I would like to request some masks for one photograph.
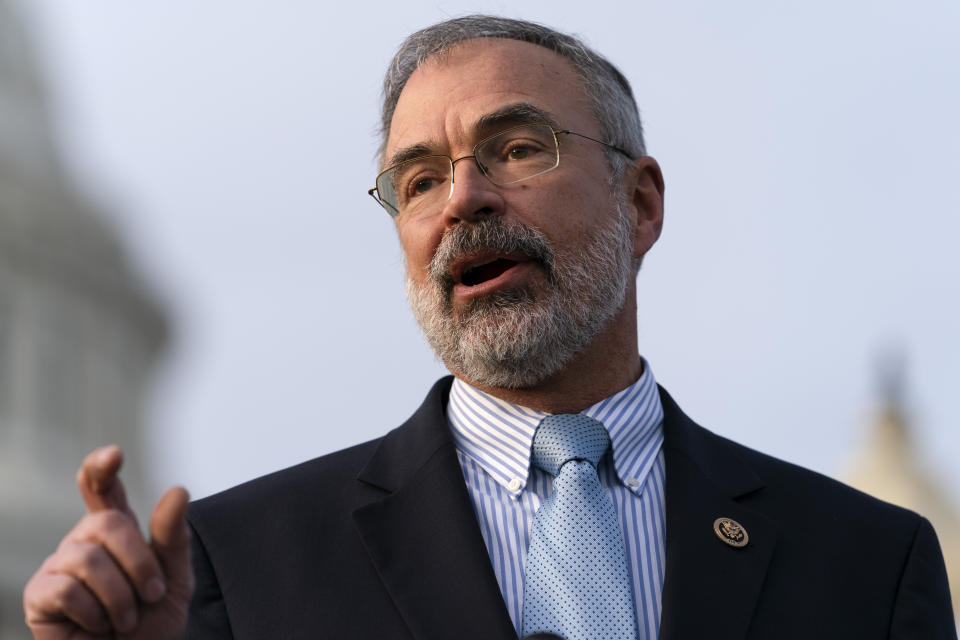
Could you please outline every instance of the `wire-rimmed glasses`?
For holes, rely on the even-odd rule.
[[[495,185],[504,186],[526,180],[551,171],[559,165],[559,143],[556,135],[567,134],[584,138],[613,149],[632,159],[630,154],[619,147],[569,130],[557,130],[544,122],[513,127],[482,140],[476,144],[471,155],[454,158],[444,155],[428,155],[397,163],[377,175],[376,186],[367,192],[394,217],[419,213],[443,204],[452,197],[454,180],[454,164],[471,157],[481,172]]]

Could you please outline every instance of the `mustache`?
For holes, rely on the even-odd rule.
[[[490,251],[507,254],[514,253],[523,254],[543,267],[549,280],[553,282],[554,266],[554,255],[553,250],[544,234],[535,228],[516,221],[507,222],[497,216],[474,223],[458,225],[445,232],[428,268],[431,279],[446,292],[451,291],[455,283],[451,271],[452,263],[463,257],[482,252]]]

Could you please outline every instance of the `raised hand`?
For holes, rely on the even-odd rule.
[[[122,463],[122,451],[114,446],[100,448],[86,457],[77,475],[77,483],[88,511],[28,582],[24,592],[24,605],[27,623],[37,640],[74,640],[121,635],[133,639],[180,638],[183,633],[194,582],[189,556],[190,534],[185,518],[188,496],[184,488],[172,487],[159,499],[150,519],[150,542],[144,539],[134,514],[129,506],[118,473]]]

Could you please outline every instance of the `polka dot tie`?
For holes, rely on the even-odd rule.
[[[613,505],[601,486],[596,467],[611,443],[602,423],[581,414],[547,416],[540,424],[533,441],[532,464],[554,476],[554,491],[538,509],[533,520],[525,569],[522,620],[522,637],[559,637],[565,640],[638,640],[631,584],[626,562],[624,544]]]

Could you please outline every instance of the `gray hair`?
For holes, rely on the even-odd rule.
[[[635,159],[646,155],[640,116],[629,82],[613,64],[575,37],[560,33],[542,25],[530,22],[485,15],[470,15],[442,22],[413,33],[403,42],[391,63],[384,80],[381,120],[381,143],[378,154],[381,167],[385,161],[385,148],[394,111],[401,92],[412,73],[429,58],[463,41],[478,38],[503,38],[527,42],[547,48],[570,60],[583,83],[606,141],[627,150]],[[621,176],[627,165],[626,159],[615,151],[606,150],[614,179]]]

